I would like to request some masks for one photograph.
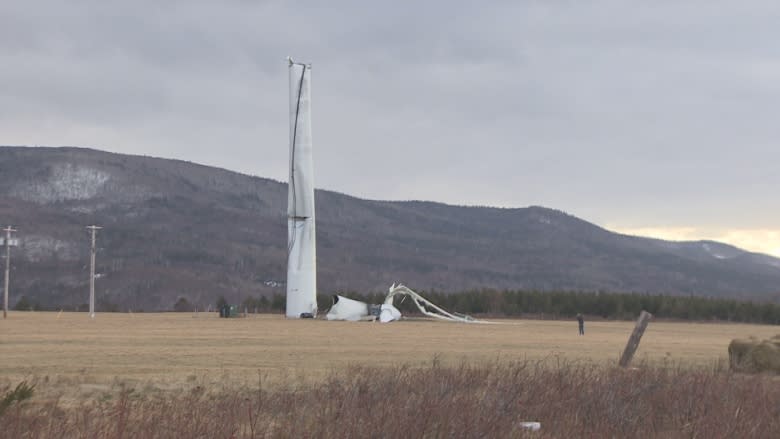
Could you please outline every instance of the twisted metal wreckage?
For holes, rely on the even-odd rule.
[[[291,318],[314,318],[317,314],[316,242],[311,119],[311,64],[296,62],[288,57],[289,88],[290,140],[288,198],[288,262],[286,300],[286,317]],[[347,320],[351,321],[368,320],[386,323],[402,319],[402,313],[392,304],[395,297],[410,298],[423,315],[445,321],[469,323],[491,323],[474,319],[470,316],[448,312],[405,286],[392,284],[383,304],[369,304],[338,295],[334,296],[334,303],[326,315],[326,320]],[[542,426],[537,422],[520,422],[521,428],[536,431]]]
[[[396,296],[400,296],[402,301],[407,297],[411,299],[421,313],[426,316],[445,321],[469,323],[487,323],[487,322],[475,319],[470,316],[456,313],[451,313],[436,305],[402,284],[392,284],[383,304],[369,304],[339,295],[334,295],[334,303],[326,315],[326,320],[345,320],[350,321],[369,320],[373,321],[378,320],[383,323],[400,320],[402,316],[401,312],[394,306],[393,301]]]
[[[288,262],[286,296],[286,317],[291,318],[314,318],[317,314],[316,238],[315,221],[315,200],[313,176],[313,153],[311,123],[311,64],[296,62],[288,56],[289,92],[289,113],[290,125],[288,201]],[[468,316],[448,312],[403,285],[393,284],[383,304],[369,304],[338,295],[334,297],[334,304],[325,317],[329,320],[378,320],[383,323],[401,319],[401,312],[392,304],[395,296],[409,297],[423,315],[446,321],[465,322],[481,322]]]

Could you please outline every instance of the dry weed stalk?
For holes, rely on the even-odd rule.
[[[88,437],[123,438],[247,438],[284,437],[357,438],[368,437],[562,437],[780,437],[780,382],[770,376],[745,376],[718,369],[694,369],[645,366],[629,370],[563,362],[554,364],[526,361],[444,367],[437,361],[423,368],[403,366],[387,369],[356,366],[332,373],[325,381],[307,388],[293,385],[266,390],[259,379],[257,388],[194,389],[186,392],[146,395],[129,388],[122,388],[111,399],[84,400],[77,406],[61,408],[56,400],[15,406],[0,417],[0,436],[17,438]],[[519,421],[533,420],[542,422],[542,432],[530,433],[521,428]]]

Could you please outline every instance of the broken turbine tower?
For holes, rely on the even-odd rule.
[[[288,57],[290,104],[290,140],[288,196],[288,263],[286,293],[286,317],[291,318],[313,317],[317,314],[316,287],[316,245],[311,122],[311,93],[310,84],[311,64],[296,63]]]

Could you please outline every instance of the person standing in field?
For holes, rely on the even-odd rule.
[[[584,335],[584,319],[582,314],[580,313],[577,314],[577,318],[579,329],[579,335]]]

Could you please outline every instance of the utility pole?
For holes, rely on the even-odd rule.
[[[94,284],[95,278],[95,267],[96,245],[96,231],[103,228],[101,227],[92,225],[85,228],[91,231],[91,252],[90,275],[90,293],[89,310],[90,318],[94,319],[95,315],[95,306],[94,308],[95,296]]]
[[[11,233],[18,231],[15,229],[13,229],[10,225],[3,229],[6,233],[4,242],[6,251],[5,279],[4,286],[4,296],[3,319],[7,318],[9,291],[10,262]]]

